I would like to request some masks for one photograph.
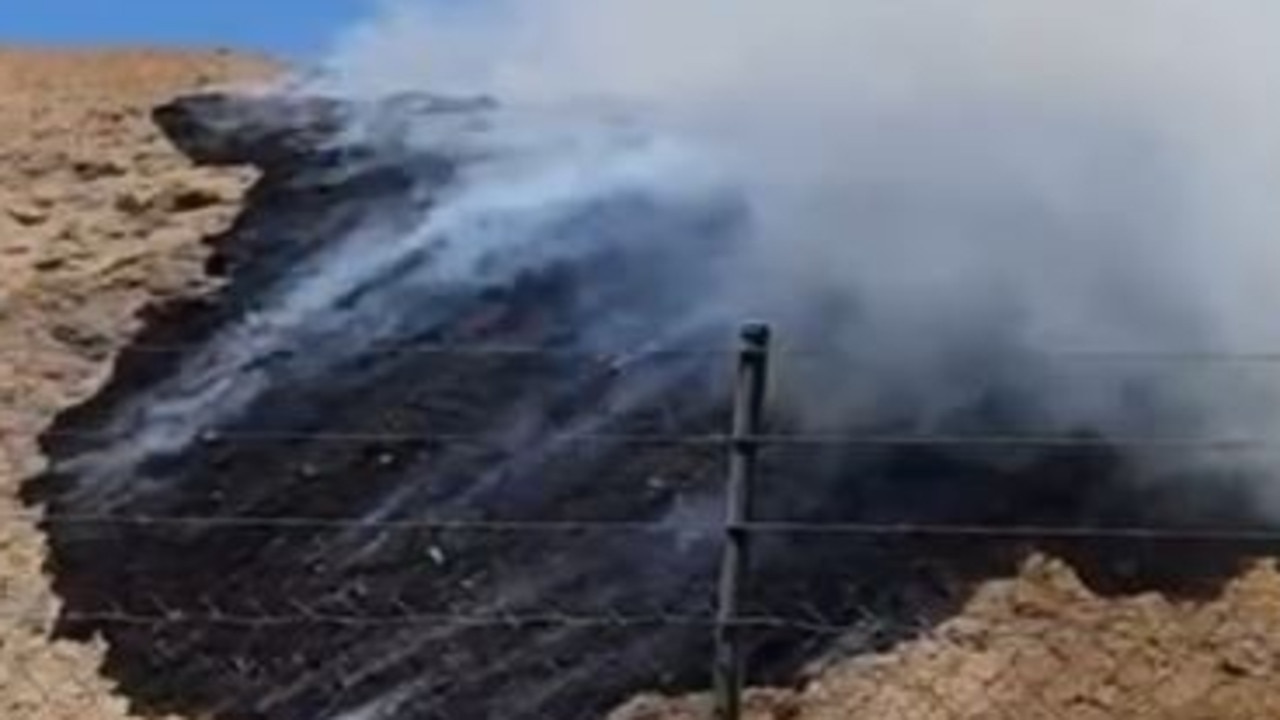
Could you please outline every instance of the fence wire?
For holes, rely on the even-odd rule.
[[[679,348],[635,348],[623,351],[601,351],[566,348],[545,344],[497,343],[416,343],[397,347],[374,347],[366,350],[367,355],[382,356],[533,358],[615,362],[621,360],[652,360],[685,358],[734,359],[739,351],[734,347],[709,345]],[[1266,349],[1223,350],[1188,348],[1153,349],[1106,349],[1079,347],[1030,346],[1011,349],[1033,359],[1089,364],[1110,363],[1157,365],[1162,364],[1245,364],[1268,365],[1280,364],[1280,350]],[[207,349],[208,343],[171,343],[138,342],[103,347],[116,355],[181,355]],[[844,358],[851,353],[829,347],[783,346],[770,349],[770,355],[777,358]],[[17,344],[0,341],[0,356],[15,355],[26,357],[43,352],[31,348],[29,343]],[[284,348],[281,353],[306,353],[306,348]]]
[[[403,635],[407,640],[475,633],[504,639],[511,648],[538,648],[543,639],[569,633],[710,638],[720,621],[712,611],[631,612],[561,609],[549,600],[530,608],[469,611],[422,609],[411,599],[334,608],[308,596],[293,597],[288,607],[254,608],[252,597],[231,601],[214,596],[173,604],[159,596],[137,600],[132,607],[104,600],[99,606],[54,607],[46,598],[9,598],[0,603],[1,623],[38,622],[56,613],[60,624],[92,627],[118,642],[129,635],[162,638],[174,648],[158,652],[155,668],[171,667],[169,682],[258,688],[260,670],[239,650],[267,638],[305,638],[334,633]],[[767,668],[780,647],[803,647],[813,663],[801,679],[839,670],[841,659],[871,653],[900,642],[925,641],[940,652],[951,647],[980,654],[992,646],[1026,647],[1026,662],[1046,663],[1037,640],[1028,638],[1028,618],[1006,629],[997,624],[948,626],[945,611],[936,617],[901,615],[896,600],[853,602],[835,609],[780,586],[775,590],[796,602],[753,606],[732,621],[735,629],[757,639],[752,662]],[[1147,541],[1280,544],[1280,533],[1204,532],[1146,528],[1012,528],[749,522],[741,530],[760,536],[775,532],[803,535],[800,541],[829,549],[850,542],[848,557],[857,558],[861,542],[909,541],[922,536],[964,541],[969,538]],[[1040,677],[1027,686],[1015,657],[997,673],[982,677],[984,703],[943,675],[896,677],[893,691],[911,699],[889,720],[1023,720],[1076,720],[1083,717],[1062,699],[1058,681]],[[372,524],[375,531],[434,530],[517,533],[535,545],[546,533],[585,531],[594,533],[723,532],[715,523],[671,527],[652,523],[514,522],[510,523],[418,521]],[[338,528],[369,523],[322,518],[48,517],[47,523],[140,526],[159,533],[194,525],[218,533],[251,526],[285,534],[295,529]],[[339,718],[368,702],[360,687],[377,679],[376,659],[355,655],[348,659],[314,658],[310,661],[332,674],[296,690],[335,712],[318,718]],[[463,720],[456,707],[470,707],[470,691],[440,680],[429,690],[412,690],[414,703],[372,718],[428,718]],[[1117,664],[1149,662],[1151,637],[1137,637],[1140,626],[1120,625],[1135,637],[1099,636]],[[650,657],[610,661],[631,663],[629,670],[661,690],[671,658],[658,651]],[[571,678],[585,669],[575,659],[549,653],[543,677]],[[709,717],[703,704],[672,701],[655,720]],[[866,590],[865,564],[853,560],[847,568],[832,567],[831,576],[846,575],[851,597]],[[526,720],[604,717],[600,711],[537,711],[509,716]],[[862,684],[849,702],[864,702],[881,714],[881,696]],[[47,677],[37,677],[43,695],[55,701],[68,690]],[[180,640],[188,635],[226,640],[182,650]],[[684,679],[667,686],[674,692],[696,692],[701,686]],[[747,714],[753,720],[782,720],[793,716],[778,708],[778,714]],[[936,663],[908,648],[899,662]],[[261,717],[296,717],[297,706],[281,700],[282,714]],[[1226,673],[1214,676],[1215,687],[1236,688]],[[37,521],[36,514],[6,515],[0,521]],[[751,674],[754,683],[777,682],[779,675]],[[1039,625],[1047,634],[1053,618],[1045,617]],[[698,709],[695,714],[675,714],[688,706]],[[262,685],[260,694],[285,690]],[[1153,707],[1160,688],[1151,687]],[[878,544],[865,552],[887,552]],[[592,683],[590,672],[576,682]],[[849,718],[861,718],[850,704]],[[748,699],[749,712],[760,702]]]
[[[368,607],[335,608],[305,596],[290,598],[287,607],[257,607],[252,596],[232,604],[211,595],[174,604],[160,594],[121,604],[106,598],[54,607],[39,597],[0,602],[0,621],[37,622],[54,615],[63,626],[88,626],[116,641],[120,632],[164,638],[154,663],[182,668],[164,682],[178,686],[198,675],[257,689],[282,707],[311,692],[317,720],[428,718],[459,719],[451,710],[465,691],[466,678],[420,678],[391,685],[381,707],[361,695],[361,688],[380,679],[379,661],[356,657],[304,658],[304,662],[328,667],[333,675],[313,686],[302,676],[296,689],[261,686],[260,669],[245,663],[246,649],[265,636],[299,637],[327,633],[363,634],[405,632],[406,641],[474,632],[508,634],[511,647],[534,646],[569,633],[663,633],[707,640],[727,622],[715,614],[709,591],[707,612],[667,611],[636,613],[620,605],[614,611],[564,610],[545,597],[531,607],[477,611],[425,608],[400,596],[380,597]],[[264,531],[281,540],[293,532],[358,530],[376,534],[419,532],[511,536],[533,545],[552,536],[723,536],[734,533],[764,540],[786,538],[802,552],[815,545],[862,544],[849,555],[883,553],[892,564],[901,558],[883,544],[931,541],[1030,543],[1157,543],[1173,551],[1186,544],[1246,547],[1260,554],[1280,554],[1280,530],[1261,528],[1009,525],[992,524],[749,520],[741,523],[642,520],[414,518],[375,521],[343,517],[95,514],[33,511],[0,513],[0,523],[34,523],[50,530],[136,530],[150,533]],[[926,433],[914,434],[761,433],[659,433],[565,433],[549,438],[556,443],[652,447],[692,447],[731,450],[742,445],[791,448],[925,448],[1143,450],[1166,452],[1280,452],[1280,440],[1267,437],[1174,437]],[[881,650],[884,640],[925,636],[938,630],[937,618],[915,619],[859,599],[828,607],[791,592],[790,602],[758,605],[727,621],[735,631],[758,636],[757,656],[786,653],[778,648],[815,643],[825,653]],[[987,676],[985,689],[964,697],[945,682],[912,681],[905,688],[916,700],[889,720],[1012,720],[1086,717],[1064,708],[1048,686],[1010,689],[1011,669]],[[205,433],[200,443],[434,444],[495,446],[492,435],[463,433],[308,432],[240,430]],[[449,346],[380,350],[388,355],[576,359],[613,363],[680,357],[733,358],[734,349],[639,350],[631,354],[584,353],[520,345]],[[1037,356],[1080,363],[1137,363],[1280,366],[1280,352],[1219,353],[1195,352],[1166,353],[1065,351]],[[672,659],[659,651],[627,656],[642,668],[613,667],[664,686]],[[600,667],[576,667],[573,660],[547,654],[543,677],[589,684]],[[119,352],[148,355],[179,354],[199,349],[192,345],[135,344]],[[570,720],[597,715],[573,709],[546,716],[538,710],[504,720]],[[220,707],[216,700],[198,697],[192,702],[233,718],[250,706]],[[51,429],[46,437],[96,440],[102,433]],[[1120,665],[1141,654],[1142,638],[1129,638]],[[845,580],[854,597],[875,580],[857,576]],[[818,351],[785,348],[774,352],[780,357],[817,357]],[[31,679],[44,696],[60,692],[40,678]],[[671,687],[694,690],[701,686],[686,679],[668,681]],[[983,643],[1001,638],[1001,628],[983,630]],[[171,696],[142,681],[142,695]],[[492,680],[517,682],[495,666]],[[995,701],[1016,691],[1021,705]],[[119,668],[127,688],[140,683]],[[184,645],[187,633],[206,644]]]
[[[604,445],[622,447],[720,448],[744,442],[767,447],[873,449],[933,448],[1016,449],[1146,450],[1168,452],[1222,452],[1280,451],[1280,438],[1256,437],[1173,437],[1125,435],[967,434],[928,433],[847,435],[832,433],[763,434],[740,437],[717,433],[564,433],[543,438],[559,445]],[[495,449],[516,445],[513,450],[523,449],[523,444],[500,440],[488,433],[405,433],[372,431],[300,432],[257,430],[207,432],[198,438],[198,442],[209,444],[298,443],[304,442],[319,444],[466,445]],[[83,440],[112,440],[114,436],[101,432],[53,429],[43,433],[44,437]]]
[[[714,535],[726,532],[723,522],[593,520],[515,520],[431,519],[369,520],[354,518],[282,516],[156,516],[117,514],[49,514],[38,511],[0,512],[0,523],[22,522],[50,527],[66,526],[217,530],[221,529],[300,530],[363,530],[375,533],[420,532],[457,532],[511,534],[537,536],[603,532],[622,535]],[[889,522],[844,522],[750,521],[736,525],[737,530],[755,535],[846,536],[873,538],[975,538],[1024,540],[1139,541],[1174,543],[1274,544],[1280,552],[1280,530],[1265,529],[1110,526],[1001,525]]]

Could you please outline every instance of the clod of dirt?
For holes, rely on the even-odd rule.
[[[154,204],[162,210],[171,213],[185,213],[218,206],[225,203],[228,199],[218,188],[205,185],[180,184],[164,189],[155,199]]]
[[[72,171],[78,179],[88,182],[105,178],[121,177],[128,174],[129,169],[126,163],[118,159],[103,157],[104,158],[83,159],[72,163]],[[119,122],[123,116],[113,116],[108,116],[111,122]]]
[[[43,224],[49,220],[49,213],[45,210],[39,207],[33,205],[22,203],[10,205],[7,209],[7,214],[21,225],[29,227]]]

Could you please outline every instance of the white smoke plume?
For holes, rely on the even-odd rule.
[[[1264,0],[1206,3],[1193,0],[795,0],[514,0],[450,3],[394,1],[339,42],[322,81],[328,90],[362,97],[411,90],[491,96],[508,106],[584,118],[626,117],[694,146],[736,182],[751,207],[753,233],[732,275],[706,293],[706,308],[776,320],[792,342],[819,342],[827,359],[785,372],[786,396],[815,424],[902,421],[919,430],[946,429],[996,387],[1023,394],[1022,431],[1087,429],[1116,434],[1265,439],[1280,429],[1280,366],[1182,355],[1255,353],[1280,347],[1280,67],[1272,37],[1280,8]],[[1074,351],[1116,353],[1123,357],[1082,357]]]

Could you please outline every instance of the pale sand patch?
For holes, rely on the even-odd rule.
[[[221,52],[105,51],[0,48],[0,515],[22,510],[16,496],[20,480],[41,468],[35,437],[58,410],[92,394],[110,370],[110,356],[137,327],[136,311],[151,300],[197,292],[203,287],[201,238],[223,226],[233,215],[251,175],[245,172],[196,169],[166,142],[148,119],[151,106],[180,93],[226,82],[265,78],[275,69],[268,61]],[[49,623],[56,606],[42,571],[43,540],[31,523],[0,519],[0,718],[19,720],[118,720],[127,716],[126,704],[98,674],[101,648],[49,641]],[[174,213],[165,200],[176,188],[208,189],[208,204]]]

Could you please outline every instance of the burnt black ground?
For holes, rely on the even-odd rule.
[[[31,480],[28,499],[47,506],[55,586],[66,602],[62,632],[78,638],[102,632],[110,647],[106,670],[143,709],[267,720],[337,718],[385,699],[377,718],[594,718],[638,690],[702,688],[707,684],[710,627],[661,619],[709,618],[718,541],[714,533],[585,530],[539,534],[340,525],[159,525],[56,521],[57,516],[98,514],[103,496],[84,492],[87,475],[78,467]],[[379,520],[716,521],[723,448],[703,445],[555,441],[568,428],[639,436],[718,433],[726,426],[727,353],[671,352],[630,363],[575,351],[583,325],[645,309],[626,335],[638,346],[679,318],[688,299],[675,292],[654,305],[654,291],[676,267],[658,242],[640,255],[609,245],[583,262],[557,264],[477,294],[427,294],[447,306],[450,322],[417,328],[343,359],[320,378],[290,371],[294,357],[272,357],[277,381],[247,409],[177,456],[152,458],[145,470],[165,482],[142,493],[129,477],[108,498],[120,514],[143,517],[314,518],[346,523],[378,513]],[[455,173],[449,159],[396,146],[354,146],[339,133],[347,107],[330,101],[255,101],[203,96],[163,108],[156,117],[192,157],[208,163],[255,163],[265,172],[233,229],[217,239],[210,271],[228,278],[225,288],[203,302],[157,307],[107,387],[93,400],[64,414],[43,442],[54,463],[120,440],[99,435],[133,398],[178,370],[186,354],[232,322],[319,250],[375,216],[391,227],[416,222]],[[959,454],[941,449],[873,450],[794,448],[768,452],[758,512],[765,519],[1015,525],[1255,525],[1241,493],[1185,493],[1187,477],[1134,484],[1128,463],[1107,448],[1039,453],[990,449]],[[1258,548],[1128,542],[1058,543],[969,539],[762,537],[753,574],[752,612],[836,625],[873,618],[859,647],[881,647],[910,636],[950,613],[984,579],[1007,574],[1035,547],[1065,553],[1102,591],[1127,592],[1152,587],[1185,594],[1209,591]],[[757,633],[753,679],[785,681],[836,639],[824,633],[777,630]],[[489,105],[400,98],[381,107],[392,125],[424,112],[484,113]],[[652,226],[717,251],[732,222],[678,219]],[[546,347],[546,355],[448,355],[425,350],[443,345],[510,344]],[[669,351],[731,348],[732,328],[708,327]],[[476,626],[447,617],[524,616],[528,622]],[[633,408],[622,401],[645,386],[662,390]],[[528,417],[520,438],[501,436],[514,416]],[[714,282],[708,269],[688,268],[694,281]],[[602,425],[589,424],[613,406],[624,408]],[[602,210],[601,228],[628,221]],[[604,624],[566,624],[568,617],[594,617]]]

